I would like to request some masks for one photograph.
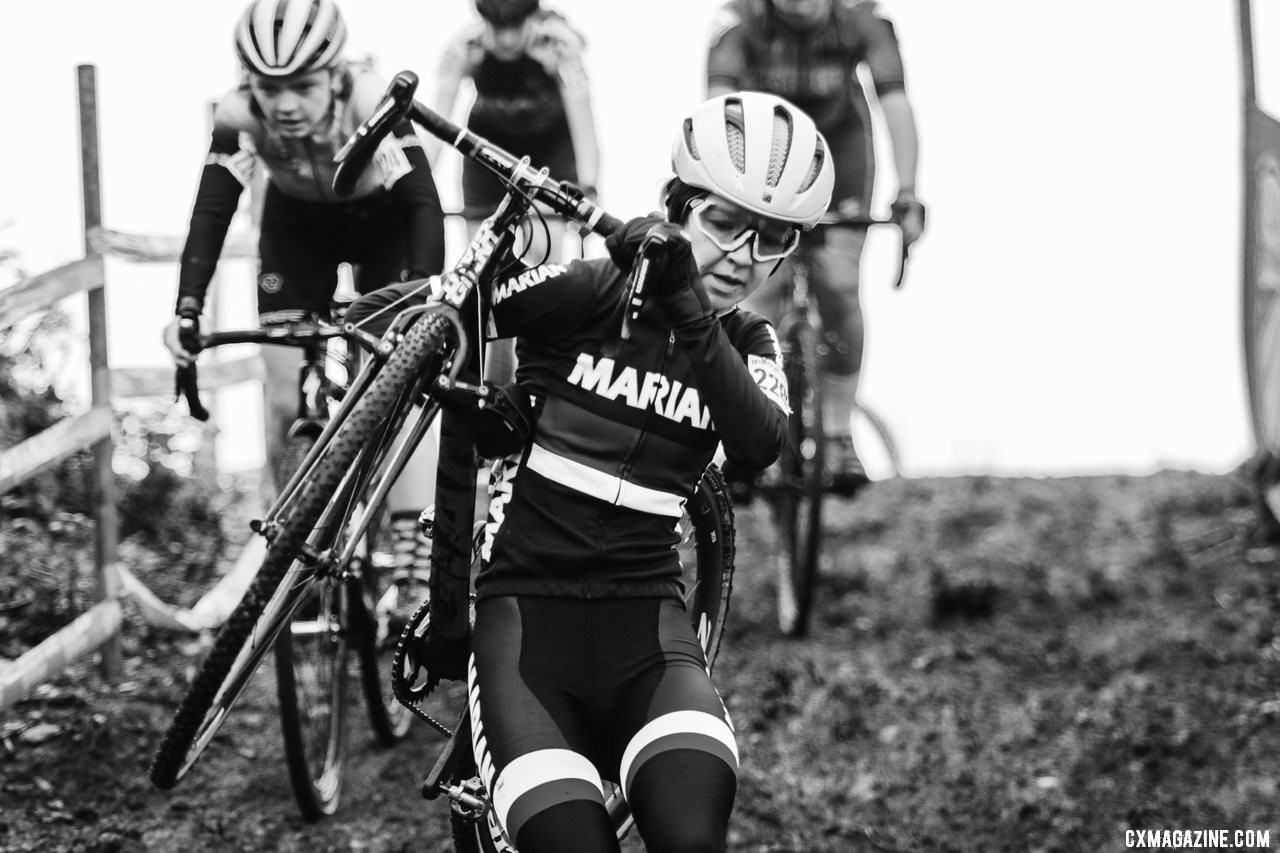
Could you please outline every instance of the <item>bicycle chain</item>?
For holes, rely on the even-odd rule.
[[[408,659],[410,648],[425,634],[429,621],[430,599],[426,598],[417,608],[400,635],[393,655],[391,678],[394,698],[448,739],[454,735],[452,730],[432,717],[420,708],[419,704],[427,698],[438,684],[438,680],[428,676],[426,683],[420,687],[413,687],[406,675],[405,665]],[[415,662],[412,666],[414,676],[426,668]]]

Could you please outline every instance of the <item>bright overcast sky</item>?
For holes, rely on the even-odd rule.
[[[881,5],[897,24],[921,136],[920,196],[929,206],[930,230],[917,250],[904,291],[890,291],[891,236],[874,240],[864,261],[864,305],[870,330],[862,396],[894,428],[907,474],[1062,474],[1186,467],[1222,472],[1251,452],[1240,354],[1240,64],[1233,2],[1199,4],[1194,15],[1163,0],[1076,0],[1054,3],[1013,0],[892,0]],[[74,66],[93,62],[98,68],[105,224],[118,229],[172,234],[184,231],[207,142],[207,105],[237,80],[230,36],[241,2],[174,3],[170,0],[65,0],[10,8],[0,32],[0,76],[7,119],[0,154],[0,247],[18,250],[33,272],[76,258],[81,248]],[[557,4],[585,34],[603,151],[602,201],[623,217],[647,211],[668,168],[669,141],[681,115],[700,99],[712,0],[566,0]],[[351,55],[372,54],[385,77],[404,67],[418,71],[429,100],[442,43],[473,15],[468,0],[347,0]],[[163,364],[158,330],[171,310],[176,271],[109,264],[112,353],[116,364]],[[252,283],[242,270],[221,285],[247,294]],[[448,167],[440,177],[445,198],[456,198],[456,174]],[[1280,21],[1275,14],[1255,20],[1258,41]],[[1275,68],[1259,58],[1259,78]]]

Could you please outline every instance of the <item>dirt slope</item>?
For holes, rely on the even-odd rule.
[[[721,690],[738,728],[743,770],[730,847],[740,851],[1123,851],[1126,828],[1270,829],[1274,850],[1280,839],[1280,569],[1272,552],[1248,545],[1255,518],[1244,485],[1235,478],[1168,472],[1154,476],[1046,480],[971,478],[887,482],[835,507],[828,520],[831,544],[812,638],[782,640],[774,630],[767,516],[756,507],[741,508],[738,579],[728,640],[717,669]],[[437,740],[421,727],[397,750],[381,750],[359,732],[344,803],[337,818],[310,826],[297,818],[284,772],[269,673],[261,673],[221,739],[174,792],[156,792],[144,777],[149,758],[198,648],[129,629],[127,681],[108,689],[89,668],[76,670],[0,718],[0,850],[179,850],[388,851],[445,849],[444,807],[419,800],[416,789]]]

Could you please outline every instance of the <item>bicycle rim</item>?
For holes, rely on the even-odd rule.
[[[412,712],[394,697],[388,676],[398,637],[390,635],[389,606],[383,603],[389,590],[393,590],[390,549],[390,532],[385,511],[381,507],[367,531],[362,548],[363,563],[359,584],[361,599],[352,612],[360,627],[353,639],[360,663],[362,689],[371,725],[379,742],[391,746],[407,734],[413,718]]]
[[[680,523],[680,553],[686,610],[706,656],[709,669],[713,667],[718,654],[728,614],[732,585],[736,545],[732,504],[723,474],[713,464],[704,474],[694,495],[687,503],[685,513]]]
[[[788,424],[789,444],[779,462],[780,480],[771,490],[771,503],[781,543],[777,561],[777,608],[780,630],[791,636],[802,636],[807,630],[817,578],[821,532],[821,513],[824,488],[825,444],[818,376],[818,333],[808,323],[798,323],[789,328],[783,342],[787,351],[784,356],[792,413]]]
[[[345,629],[347,589],[345,582],[330,578],[313,585],[313,592],[275,642],[278,699],[287,767],[297,803],[305,818],[312,820],[335,813],[339,800],[346,753],[346,726],[349,648]]]
[[[345,607],[343,586],[329,577],[314,586],[274,644],[278,703],[286,764],[295,799],[303,816],[311,821],[335,812],[340,797],[342,772],[346,751],[345,726],[347,684],[346,671],[348,645],[344,627]],[[285,483],[297,469],[315,443],[313,436],[297,435],[288,440],[277,471],[277,482]]]
[[[896,443],[883,419],[872,409],[861,403],[856,403],[851,414],[850,429],[859,458],[872,480],[882,480],[900,477],[900,457]]]
[[[201,665],[153,760],[150,779],[160,788],[170,788],[185,775],[221,725],[297,602],[292,583],[276,594],[290,570],[299,572],[308,584],[313,573],[295,566],[295,558],[312,534],[315,524],[370,438],[406,388],[439,372],[452,330],[447,318],[430,314],[412,326],[328,444],[298,496],[282,514],[259,573],[215,640],[214,646]],[[271,619],[270,630],[256,633],[255,629],[264,613]],[[269,604],[279,600],[292,606],[267,610]]]

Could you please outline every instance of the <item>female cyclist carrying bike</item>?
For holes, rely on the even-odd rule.
[[[776,335],[767,320],[738,308],[826,211],[834,179],[825,144],[810,118],[784,99],[760,93],[737,93],[704,102],[682,122],[672,151],[674,172],[662,192],[666,217],[632,219],[605,242],[611,257],[537,267],[493,286],[493,333],[517,337],[519,400],[527,403],[532,428],[522,447],[494,470],[468,671],[476,763],[507,837],[523,853],[620,850],[604,804],[603,779],[620,783],[648,850],[724,850],[737,781],[738,758],[732,725],[708,672],[706,657],[682,605],[676,527],[683,507],[722,442],[729,458],[752,468],[766,467],[780,454],[787,432],[787,392]],[[629,305],[628,272],[633,263],[648,263],[645,301],[623,337],[619,327]],[[402,284],[361,298],[348,316],[358,322],[411,289]]]

